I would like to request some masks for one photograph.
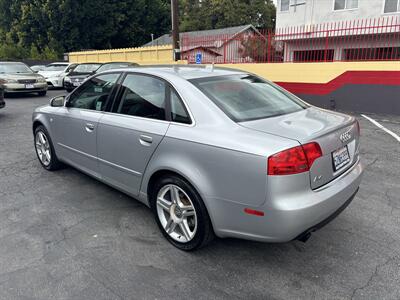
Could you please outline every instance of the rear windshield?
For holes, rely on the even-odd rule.
[[[234,121],[239,122],[261,119],[291,113],[304,109],[308,107],[304,102],[289,93],[278,87],[253,75],[244,74],[242,75],[223,76],[195,79],[189,80],[206,95]]]

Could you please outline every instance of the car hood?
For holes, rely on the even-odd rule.
[[[5,79],[21,80],[24,79],[36,79],[42,77],[42,76],[35,73],[19,73],[13,74],[7,73],[9,74],[0,74],[0,78]]]
[[[49,77],[58,76],[62,74],[64,72],[62,71],[40,71],[37,73],[45,77]]]
[[[335,112],[325,110],[314,107],[311,107],[300,111],[284,115],[251,121],[241,122],[240,125],[247,128],[256,130],[299,141],[301,143],[312,140],[328,133],[340,127],[343,127],[353,122],[354,122],[354,117]]]

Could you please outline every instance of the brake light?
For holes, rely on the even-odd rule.
[[[296,174],[309,171],[312,165],[316,159],[322,156],[322,152],[320,147],[318,143],[314,142],[299,146],[282,151],[273,155],[268,158],[268,175],[285,175]]]

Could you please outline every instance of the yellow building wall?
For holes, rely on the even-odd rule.
[[[275,82],[287,82],[310,83],[326,83],[334,79],[347,71],[400,71],[400,61],[373,61],[369,62],[344,62],[302,63],[276,63],[244,64],[233,64],[217,65],[221,66],[238,69],[253,73]]]
[[[73,52],[69,53],[69,61],[74,63],[97,62],[113,62],[127,61],[137,63],[141,65],[156,64],[169,64],[174,63],[172,59],[172,46],[168,45],[166,46],[148,47],[102,50],[89,51]]]
[[[268,63],[246,64],[219,64],[215,67],[226,67],[238,69],[250,72],[275,82],[321,83],[326,83],[334,79],[347,71],[400,71],[400,61],[372,61],[370,62],[343,62],[301,63]],[[177,63],[172,60],[172,45],[167,46],[147,47],[104,50],[75,52],[69,53],[69,61],[81,63],[88,62],[101,62],[124,61],[134,62],[141,65],[160,64],[172,64]],[[186,61],[177,62],[181,64],[187,63]]]

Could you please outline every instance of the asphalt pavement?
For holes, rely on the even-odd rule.
[[[20,97],[6,98],[7,107],[0,110],[0,299],[214,299],[400,299],[400,142],[357,114],[361,125],[361,153],[366,169],[359,193],[347,209],[332,222],[312,236],[307,243],[266,244],[233,239],[219,239],[200,251],[189,253],[181,252],[168,243],[160,233],[149,209],[135,200],[71,168],[66,168],[56,172],[48,172],[41,167],[34,152],[31,124],[31,114],[34,108],[48,103],[51,96],[60,95],[64,91],[50,91],[47,97]],[[400,135],[400,117],[390,116],[368,115],[392,131]]]

